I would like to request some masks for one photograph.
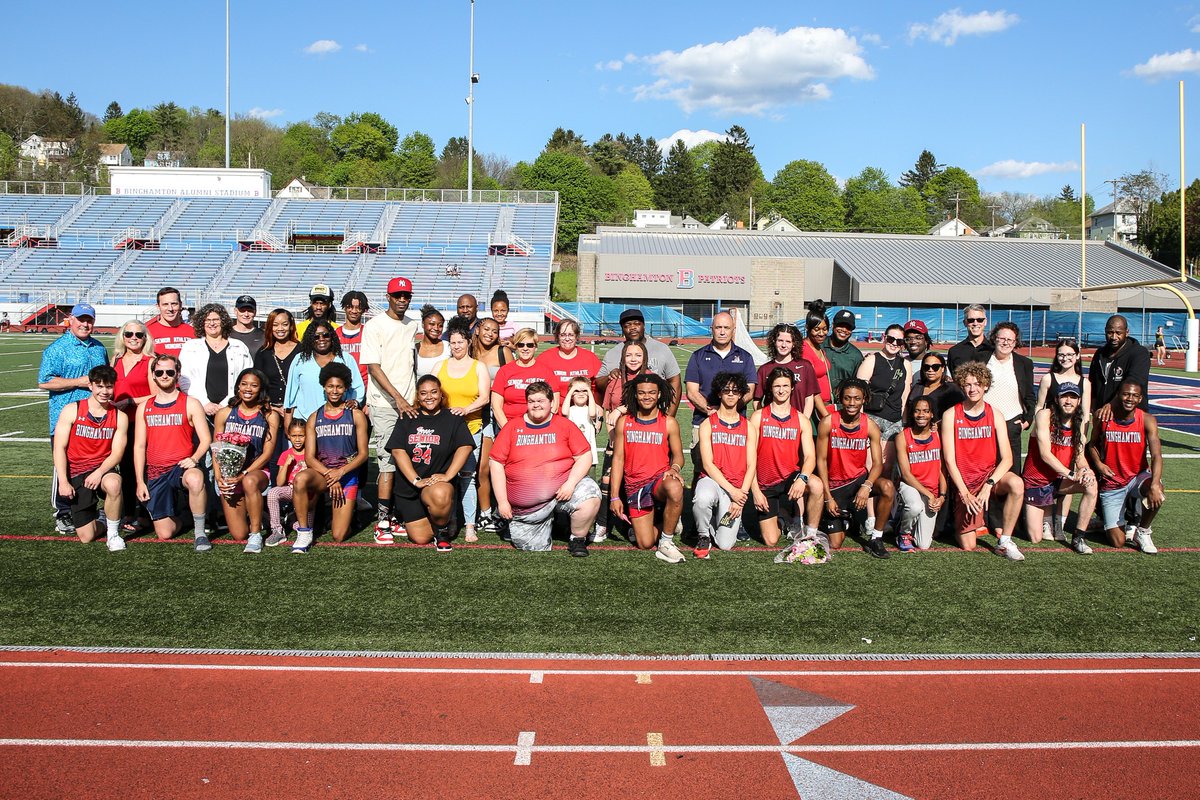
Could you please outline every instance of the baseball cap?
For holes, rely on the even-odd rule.
[[[94,307],[87,303],[78,303],[71,308],[71,316],[76,317],[76,318],[86,316],[90,317],[94,320],[96,317],[96,313]]]
[[[626,309],[620,314],[619,323],[623,325],[625,321],[634,320],[644,321],[644,316],[641,310],[637,309]]]
[[[255,298],[249,295],[242,295],[236,298],[234,305],[236,309],[241,309],[245,308],[250,309],[257,309],[257,304]]]
[[[1070,394],[1080,398],[1082,395],[1081,389],[1078,383],[1072,382],[1063,382],[1058,384],[1058,393],[1060,396]]]
[[[394,293],[405,292],[411,295],[413,291],[411,282],[408,278],[402,277],[394,277],[389,282],[387,286],[387,292],[389,295]]]
[[[916,331],[927,337],[928,337],[928,329],[925,323],[916,319],[906,322],[903,329],[905,333],[912,331]]]
[[[856,322],[854,313],[847,309],[842,309],[833,316],[831,327],[845,327],[853,331],[856,326]]]
[[[324,284],[317,284],[312,287],[309,295],[310,299],[325,299],[332,304],[333,296],[330,287]]]

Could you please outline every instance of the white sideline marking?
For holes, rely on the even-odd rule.
[[[778,676],[790,677],[900,677],[923,676],[1027,676],[1032,677],[1073,675],[1199,674],[1200,668],[1068,668],[1050,669],[1041,667],[1025,669],[982,668],[978,669],[814,670],[731,669],[727,670],[693,670],[671,669],[653,671],[609,669],[543,669],[541,675],[586,676],[633,676],[644,675],[700,677]],[[310,665],[212,664],[163,663],[0,661],[0,668],[20,668],[171,669],[175,670],[379,674],[504,675],[528,676],[530,669],[501,668],[370,667],[362,666]]]
[[[32,388],[11,392],[0,392],[0,397],[14,397],[27,398],[33,396],[37,396],[41,394],[43,390]]]
[[[34,437],[12,437],[10,438],[0,438],[0,443],[14,442],[19,443],[50,443],[50,437],[44,437],[40,438]]]
[[[647,747],[649,750],[649,755],[650,765],[656,767],[665,766],[665,755],[663,737],[662,733],[650,732],[647,735]]]
[[[21,430],[16,430],[18,431],[13,431],[8,433],[0,434],[0,439],[2,439],[16,436],[25,432]]]
[[[537,753],[591,754],[606,753],[647,754],[655,767],[654,756],[665,757],[666,753],[690,754],[785,753],[805,754],[899,752],[942,752],[1051,749],[1056,750],[1183,748],[1200,748],[1200,739],[1170,740],[1004,742],[880,743],[811,745],[731,744],[664,745],[659,733],[647,733],[648,745],[538,745],[533,743],[534,732],[521,732],[517,744],[465,744],[366,742],[298,742],[276,741],[83,739],[25,738],[0,738],[0,747],[102,747],[184,749],[297,750],[315,750],[486,753],[514,753],[516,758]]]
[[[14,405],[15,406],[0,407],[0,411],[4,411],[39,405],[48,403],[48,398],[31,402]]]
[[[518,736],[516,752],[514,760],[514,765],[521,766],[529,766],[531,762],[535,739],[535,732],[531,731],[521,731]]]
[[[539,684],[543,683],[544,672],[539,671],[535,671],[530,673],[530,684]]]
[[[1200,459],[1200,454],[1163,454],[1162,457],[1166,459]]]

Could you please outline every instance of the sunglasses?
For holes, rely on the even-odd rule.
[[[720,394],[725,395],[741,395],[741,392],[737,388],[733,387],[726,387],[720,391]]]
[[[146,334],[141,332],[135,331],[123,331],[123,337],[129,339],[134,338],[138,339],[142,339],[146,338]]]
[[[389,297],[396,300],[405,299],[411,299],[412,295],[411,293],[403,292],[397,292],[395,293],[389,293]]]
[[[940,371],[945,367],[939,363],[927,363],[922,365],[922,369],[925,370]]]
[[[904,339],[900,337],[886,336],[884,340],[888,343],[896,345],[900,345],[904,344]]]
[[[520,349],[533,348],[537,348],[537,343],[535,342],[516,343],[515,347]]]
[[[968,324],[982,324],[986,322],[986,318],[969,318],[964,321]]]
[[[325,332],[315,332],[313,336],[314,339],[333,339],[332,334]]]
[[[175,377],[178,371],[174,370],[156,369],[154,372],[155,377]]]

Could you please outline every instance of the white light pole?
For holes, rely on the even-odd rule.
[[[475,0],[470,0],[469,68],[469,92],[466,101],[468,108],[468,141],[467,164],[467,202],[472,202],[473,176],[473,95],[474,85],[479,82],[479,77],[474,71],[473,65],[474,47],[474,12]]]
[[[230,4],[230,0],[226,0],[225,37],[226,41],[225,56],[226,79],[225,86],[225,168],[230,169],[230,34]]]

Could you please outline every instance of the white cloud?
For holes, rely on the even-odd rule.
[[[657,140],[660,148],[665,155],[674,145],[676,141],[682,139],[689,150],[708,141],[722,141],[728,138],[725,134],[703,129],[696,131],[686,129],[681,129],[670,135]]]
[[[341,44],[334,40],[328,39],[321,39],[313,42],[304,49],[305,53],[313,55],[324,55],[336,52],[342,48]]]
[[[605,62],[597,62],[594,68],[599,71],[619,71],[623,68],[624,62],[621,60],[612,60]]]
[[[1070,172],[1078,170],[1078,164],[1074,162],[1051,162],[1021,161],[1008,159],[996,162],[975,171],[977,176],[1010,179],[1022,179],[1044,174],[1058,172]]]
[[[1200,53],[1189,48],[1178,52],[1153,55],[1146,63],[1136,65],[1132,70],[1134,75],[1153,81],[1173,74],[1193,72],[1200,72]]]
[[[826,82],[841,78],[870,79],[874,77],[873,70],[860,54],[862,49],[856,39],[841,29],[797,27],[781,33],[772,28],[761,27],[730,41],[695,45],[680,52],[666,51],[640,59],[650,66],[657,77],[655,81],[635,88],[636,99],[666,99],[676,103],[687,113],[706,108],[729,114],[763,114],[773,108],[814,100],[828,99],[832,93]]]
[[[273,118],[283,114],[283,109],[278,108],[270,109],[266,109],[258,107],[254,107],[247,112],[247,116],[251,118],[264,120]]]
[[[370,53],[374,51],[365,43],[361,43],[356,45],[355,45],[353,49],[358,52],[365,53]]]
[[[963,14],[960,8],[955,8],[938,16],[932,23],[913,23],[909,29],[909,40],[914,41],[922,38],[951,47],[960,36],[979,35],[1001,32],[1020,22],[1017,14],[1010,14],[1003,10],[993,12],[983,11],[972,14]]]
[[[1200,15],[1195,15],[1189,19],[1187,24],[1191,32],[1196,33],[1200,33]]]
[[[869,44],[878,45],[882,43],[882,38],[879,34],[867,33],[868,34],[863,34],[858,38],[863,42]]]

